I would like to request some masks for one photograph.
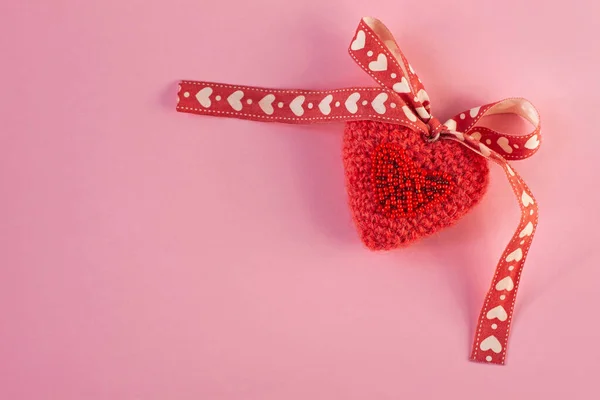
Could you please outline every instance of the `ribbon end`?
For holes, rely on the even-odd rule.
[[[181,80],[176,84],[178,84],[177,89],[177,94],[175,107],[177,112],[182,112],[180,105],[182,93],[182,89],[185,81]]]
[[[482,364],[488,364],[501,366],[505,365],[505,361],[503,357],[494,356],[490,355],[485,356],[481,355],[475,356],[476,355],[471,355],[469,359],[469,361]]]

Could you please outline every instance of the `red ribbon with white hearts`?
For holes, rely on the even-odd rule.
[[[507,160],[519,160],[532,156],[540,146],[540,117],[533,105],[523,98],[511,98],[467,110],[442,124],[432,115],[429,98],[420,80],[401,51],[390,31],[377,19],[366,17],[361,20],[348,52],[361,68],[379,83],[379,87],[351,88],[318,91],[310,90],[285,90],[223,84],[211,82],[181,81],[179,89],[177,111],[188,113],[236,118],[259,121],[299,124],[360,120],[369,120],[403,125],[422,135],[428,140],[454,140],[500,165],[504,170],[514,192],[521,210],[521,219],[515,232],[500,259],[479,317],[470,359],[474,361],[504,365],[517,291],[524,263],[531,245],[538,219],[538,206],[531,191]],[[491,115],[512,115],[521,116],[532,124],[533,130],[525,136],[499,132],[482,125],[482,118]]]

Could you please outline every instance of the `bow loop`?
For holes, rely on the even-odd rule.
[[[445,122],[450,132],[459,140],[464,141],[465,136],[472,138],[476,148],[486,146],[508,160],[518,160],[530,157],[538,151],[541,141],[540,132],[541,128],[539,114],[531,102],[522,98],[510,98],[504,100],[472,108],[459,114]],[[502,120],[508,127],[509,132],[500,132],[486,125],[486,117],[503,116]],[[531,130],[523,135],[518,129],[514,129],[514,121],[509,120],[513,117],[519,117],[531,124]]]
[[[372,17],[364,17],[359,24],[348,51],[357,64],[366,72],[381,86],[388,89],[405,103],[412,113],[416,114],[425,124],[431,117],[431,112],[429,98],[421,81],[405,57],[392,34],[382,22]]]

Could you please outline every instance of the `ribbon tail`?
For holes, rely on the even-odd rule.
[[[181,81],[178,93],[177,111],[196,114],[218,116],[266,122],[276,122],[292,124],[303,124],[366,120],[398,124],[424,133],[428,127],[413,115],[406,112],[407,108],[402,100],[385,88],[349,88],[329,90],[274,89],[196,81]]]
[[[506,162],[500,163],[503,167],[519,203],[521,211],[521,219],[517,229],[506,248],[497,266],[495,274],[480,314],[470,360],[481,362],[491,362],[497,364],[504,364],[506,355],[511,324],[513,319],[514,307],[523,267],[533,239],[538,222],[538,206],[530,190],[517,173]]]
[[[444,138],[458,141],[479,154],[494,161],[503,168],[518,202],[521,212],[520,222],[510,241],[506,247],[496,267],[495,273],[479,316],[470,358],[472,361],[496,364],[504,364],[506,356],[511,324],[513,319],[515,301],[524,264],[531,245],[538,222],[538,206],[531,191],[516,171],[512,169],[508,162],[496,152],[478,143],[470,137],[465,137],[464,141],[452,136],[445,136]]]

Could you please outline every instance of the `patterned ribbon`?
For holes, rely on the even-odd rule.
[[[304,90],[282,90],[230,85],[211,82],[182,81],[179,88],[177,110],[181,112],[238,118],[259,121],[301,124],[337,121],[370,120],[403,125],[421,134],[428,140],[454,140],[501,166],[505,172],[514,192],[521,210],[521,220],[499,261],[479,317],[470,359],[479,362],[504,364],[518,286],[522,270],[536,229],[538,218],[538,206],[531,191],[507,160],[519,160],[532,156],[540,146],[540,117],[533,105],[523,98],[511,98],[467,110],[442,124],[431,113],[430,101],[422,83],[403,54],[389,30],[377,19],[366,17],[361,20],[348,52],[359,66],[378,83],[379,87],[337,89],[320,91]],[[531,123],[534,129],[525,136],[499,132],[481,125],[482,117],[497,115],[518,115]]]

